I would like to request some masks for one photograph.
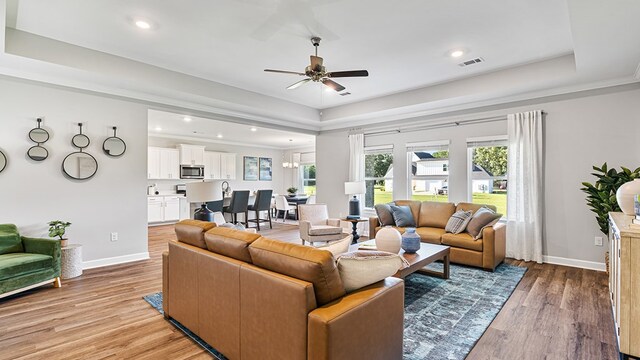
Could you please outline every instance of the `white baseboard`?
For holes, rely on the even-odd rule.
[[[131,254],[127,255],[100,259],[88,261],[83,262],[83,270],[113,265],[149,259],[150,257],[148,252],[144,252],[142,253]]]
[[[607,266],[603,263],[574,259],[559,257],[543,255],[543,262],[546,263],[565,266],[581,268],[599,271],[605,271]]]

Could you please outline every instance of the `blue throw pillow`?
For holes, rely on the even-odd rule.
[[[402,206],[390,205],[390,206],[395,223],[396,226],[401,227],[415,227],[416,225],[411,210],[409,206]]]

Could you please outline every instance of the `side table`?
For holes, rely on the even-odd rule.
[[[358,223],[363,222],[367,222],[368,220],[369,219],[361,218],[342,218],[341,221],[350,222],[352,223],[352,235],[353,237],[352,244],[356,244],[360,236],[358,235],[357,231],[357,227]]]
[[[82,263],[82,245],[78,244],[70,244],[67,246],[61,248],[61,279],[69,279],[74,278],[79,276],[83,274]]]

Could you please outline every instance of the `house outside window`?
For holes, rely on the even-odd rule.
[[[364,197],[364,208],[373,208],[376,204],[393,202],[393,147],[387,146],[365,147],[365,175],[366,193]]]
[[[507,171],[507,162],[508,144],[506,136],[497,136],[471,139],[467,139],[469,171],[469,177],[468,181],[470,202],[477,204],[495,205],[497,209],[497,212],[503,214],[506,218],[507,212],[507,190],[508,186]]]
[[[449,140],[442,141],[436,141],[420,143],[413,143],[407,144],[407,154],[410,165],[409,170],[409,189],[412,200],[448,202],[449,184]]]

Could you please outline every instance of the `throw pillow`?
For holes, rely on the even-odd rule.
[[[395,274],[399,270],[409,266],[405,259],[396,254],[377,251],[354,251],[356,252],[347,253],[338,257],[337,262],[339,273],[346,291],[348,293],[366,286],[377,282]]]
[[[327,244],[316,247],[317,249],[326,250],[331,252],[335,258],[349,251],[350,246],[352,241],[352,235],[347,235],[344,239],[328,242]]]
[[[395,226],[400,227],[416,227],[415,221],[413,215],[409,206],[402,206],[390,205],[391,210],[394,218]]]
[[[502,214],[497,213],[490,209],[485,207],[481,207],[483,208],[478,209],[469,222],[467,226],[467,232],[476,240],[482,238],[482,231],[486,226],[490,226],[499,220],[502,216]]]
[[[464,231],[472,218],[472,212],[470,211],[459,210],[450,217],[445,227],[445,231],[449,233],[458,234]]]
[[[381,226],[395,226],[395,222],[390,205],[395,205],[393,202],[388,204],[376,204],[374,207]]]

